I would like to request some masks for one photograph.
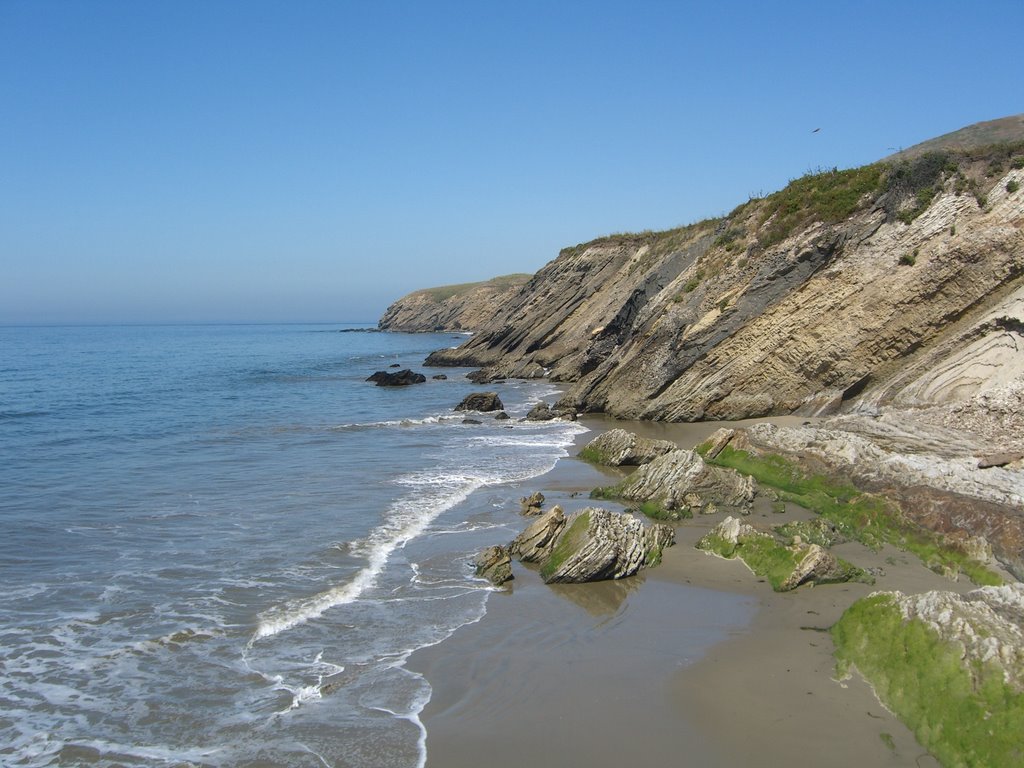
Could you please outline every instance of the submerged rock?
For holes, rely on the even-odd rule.
[[[432,376],[433,381],[434,380],[447,380],[447,375],[443,374],[437,374]]]
[[[541,576],[546,583],[578,583],[610,579],[619,579],[636,574],[639,570],[660,563],[662,549],[674,543],[674,529],[658,523],[646,528],[641,521],[629,514],[611,512],[600,508],[588,508],[573,515],[558,536],[550,555],[541,565]]]
[[[476,411],[483,412],[500,411],[504,409],[504,405],[496,392],[480,392],[468,395],[455,407],[454,411]]]
[[[382,371],[377,371],[365,380],[375,382],[377,386],[404,386],[426,382],[426,377],[422,374],[414,372],[410,369],[404,369],[396,372]]]
[[[500,411],[494,416],[495,420],[509,420],[510,418],[508,414],[504,410]]]
[[[622,429],[612,429],[600,435],[585,446],[580,453],[580,457],[606,466],[636,466],[648,463],[656,458],[678,449],[678,446],[670,441],[645,438]]]
[[[489,581],[498,586],[514,578],[511,568],[511,558],[508,548],[501,546],[491,546],[478,553],[474,559],[474,564],[476,568],[476,575]]]
[[[642,466],[620,484],[601,493],[637,502],[656,502],[669,512],[710,514],[723,510],[749,515],[754,496],[754,482],[751,477],[740,475],[736,470],[709,465],[694,451],[678,449],[665,454]]]

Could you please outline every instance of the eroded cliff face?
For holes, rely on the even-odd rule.
[[[492,279],[488,281],[415,291],[390,305],[378,324],[379,329],[408,332],[455,331],[472,331],[486,325],[498,308],[506,302],[510,296],[516,295],[531,277],[525,274],[515,274]]]
[[[807,176],[773,196],[748,202],[725,218],[667,232],[611,237],[567,249],[529,281],[463,347],[433,353],[427,364],[480,366],[485,378],[545,376],[572,384],[563,400],[582,411],[599,411],[622,417],[675,421],[742,418],[789,413],[822,414],[895,404],[917,407],[971,400],[999,386],[1018,386],[1024,375],[1024,145],[1003,146]]]

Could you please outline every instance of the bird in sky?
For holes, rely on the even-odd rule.
[[[812,130],[812,133],[816,133],[820,131],[821,129],[820,127]]]

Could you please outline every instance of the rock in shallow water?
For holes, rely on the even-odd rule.
[[[501,585],[514,578],[511,568],[511,559],[508,548],[501,546],[491,546],[482,551],[475,557],[474,562],[477,576],[485,578],[497,586]]]
[[[476,411],[483,412],[500,411],[504,409],[504,405],[496,392],[480,392],[468,395],[455,407],[454,411]]]
[[[396,372],[380,371],[376,372],[365,380],[375,382],[377,386],[404,386],[426,382],[426,377],[422,374],[414,372],[410,369],[404,369]]]

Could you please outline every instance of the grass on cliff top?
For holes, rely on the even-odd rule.
[[[959,645],[947,642],[920,620],[905,621],[891,597],[880,593],[855,602],[832,629],[839,675],[844,676],[853,665],[873,686],[878,697],[913,731],[917,739],[947,768],[988,768],[1024,765],[1024,695],[1007,685],[1001,671],[995,664],[972,663],[969,668],[962,662]]]
[[[835,169],[808,174],[792,181],[783,189],[768,196],[761,203],[760,224],[768,223],[758,237],[759,244],[765,248],[780,242],[813,222],[836,223],[845,219],[875,199],[881,191],[885,166],[882,162],[846,170]]]
[[[929,568],[938,572],[963,573],[974,583],[980,585],[1001,585],[1003,580],[983,564],[970,558],[960,550],[943,543],[941,536],[911,523],[894,502],[879,496],[861,492],[851,485],[834,480],[823,475],[810,475],[802,471],[796,463],[781,456],[771,454],[756,456],[727,446],[713,459],[706,459],[707,443],[696,448],[709,463],[732,468],[775,490],[783,501],[797,504],[818,514],[832,522],[843,535],[875,549],[887,543],[914,554]]]
[[[577,516],[559,538],[557,544],[540,568],[540,575],[545,582],[554,575],[569,557],[578,549],[590,523],[590,513],[585,511]]]
[[[499,288],[525,284],[532,276],[528,274],[511,274],[490,279],[490,280],[443,286],[425,289],[418,292],[429,297],[435,302],[440,303],[452,297],[463,295],[481,286],[491,285]]]

